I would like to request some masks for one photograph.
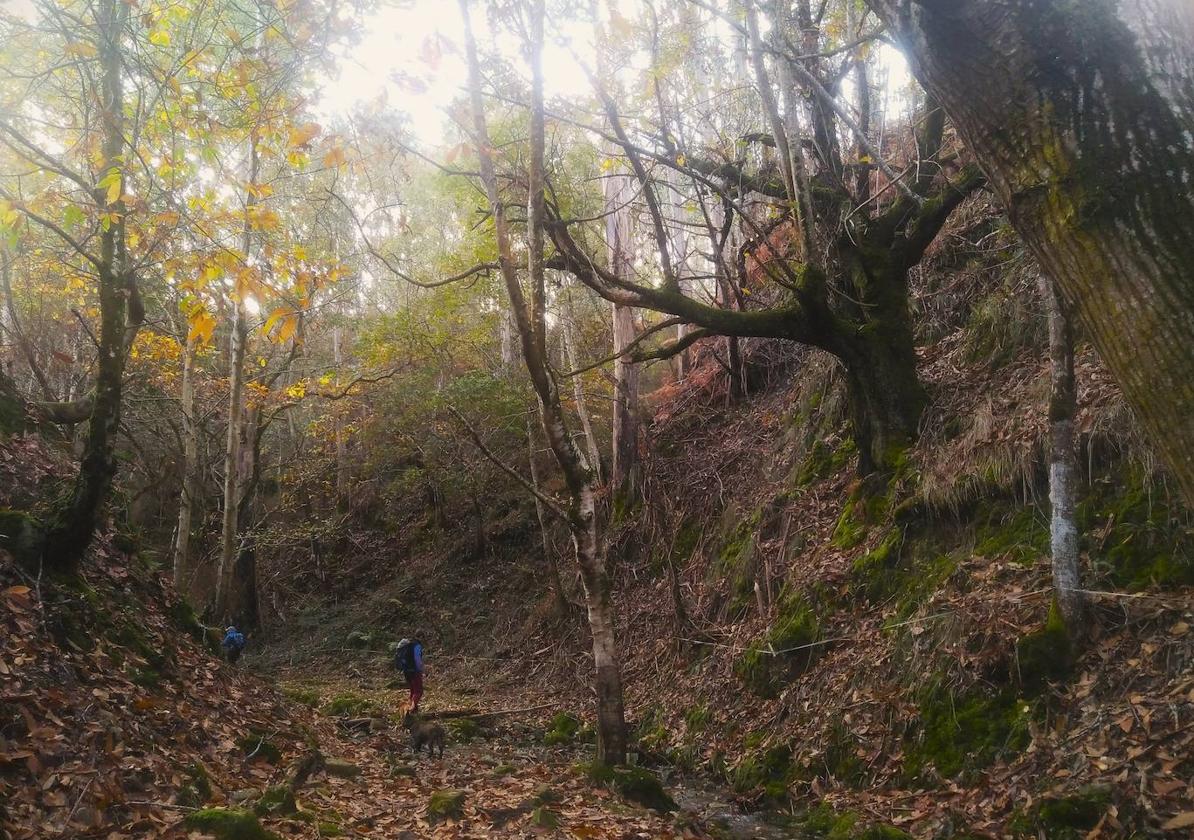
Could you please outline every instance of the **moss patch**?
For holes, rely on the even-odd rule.
[[[278,785],[265,790],[262,795],[254,805],[254,813],[258,816],[277,816],[294,814],[297,810],[297,803],[293,792],[288,786]]]
[[[1095,483],[1090,492],[1078,505],[1076,513],[1084,550],[1090,555],[1094,574],[1115,586],[1135,591],[1153,585],[1169,588],[1194,585],[1194,532],[1183,525],[1180,501],[1170,497],[1168,490],[1135,471],[1127,470]]]
[[[564,745],[576,742],[588,742],[592,737],[592,729],[584,725],[580,719],[571,713],[564,711],[553,716],[549,723],[544,736],[544,744],[548,746]]]
[[[447,726],[451,732],[454,741],[465,743],[485,737],[485,731],[475,718],[460,718],[448,721]]]
[[[943,778],[967,777],[1001,757],[1019,752],[1028,745],[1030,706],[1008,689],[994,695],[978,688],[967,694],[957,695],[938,683],[925,692],[920,704],[920,738],[910,738],[906,745],[904,769],[907,777],[924,780],[930,767]]]
[[[663,787],[658,778],[651,771],[638,767],[615,767],[595,762],[582,767],[591,782],[616,791],[624,799],[662,813],[677,810],[677,805]]]
[[[813,663],[820,649],[813,644],[820,639],[821,629],[818,617],[806,600],[800,595],[788,593],[781,602],[778,616],[766,636],[755,642],[751,649],[744,653],[735,664],[735,672],[752,692],[762,697],[772,697],[778,694],[785,684],[800,675]]]
[[[426,816],[429,822],[434,822],[445,819],[459,820],[463,815],[463,807],[466,795],[466,791],[449,789],[432,792],[428,802]]]
[[[207,772],[203,765],[195,763],[190,765],[187,769],[187,782],[180,788],[175,801],[180,805],[191,807],[200,807],[211,799],[213,792]]]
[[[789,785],[795,778],[796,770],[792,762],[792,749],[784,744],[744,757],[727,775],[727,780],[734,792],[740,795],[755,794],[762,805],[785,806],[789,799]]]
[[[1045,836],[1051,840],[1079,840],[1095,827],[1106,812],[1111,802],[1110,790],[1100,785],[1083,788],[1068,796],[1043,798],[1026,812],[1020,812],[1009,822],[1008,829],[1014,836],[1029,837]]]
[[[975,554],[986,557],[1005,557],[1021,565],[1032,565],[1039,558],[1049,554],[1049,535],[1047,514],[1035,507],[1029,506],[1017,508],[996,507],[984,522],[979,523],[976,535]]]
[[[1074,652],[1060,612],[1055,604],[1050,607],[1049,617],[1044,627],[1019,639],[1016,644],[1016,668],[1020,683],[1027,695],[1038,695],[1052,681],[1061,681],[1069,677],[1074,668]]]
[[[248,811],[240,809],[208,808],[189,813],[183,822],[187,828],[215,836],[219,840],[277,840],[277,835],[262,828],[255,815]]]
[[[746,517],[730,507],[723,518],[722,537],[717,547],[715,557],[709,571],[714,581],[727,581],[729,585],[729,607],[731,614],[740,615],[748,609],[753,598],[757,561],[755,546],[755,535],[761,516],[760,510]]]
[[[326,715],[337,716],[360,716],[375,709],[375,705],[369,699],[355,693],[344,693],[333,698],[324,706],[323,711]]]

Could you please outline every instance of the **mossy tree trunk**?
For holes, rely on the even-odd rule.
[[[520,338],[523,359],[538,399],[542,425],[569,492],[566,505],[535,493],[568,523],[582,580],[592,641],[598,709],[598,762],[618,765],[625,761],[627,744],[621,676],[616,640],[612,588],[596,515],[594,475],[569,432],[558,387],[551,370],[547,344],[544,224],[546,219],[544,158],[545,150],[542,55],[544,0],[534,0],[529,16],[530,39],[529,50],[532,72],[528,185],[527,258],[528,295],[521,284],[506,214],[507,201],[501,193],[494,165],[494,154],[483,105],[480,62],[471,28],[468,0],[459,0],[463,18],[472,116],[481,177],[492,216],[502,277]]]
[[[1079,547],[1079,535],[1075,512],[1079,476],[1075,443],[1075,421],[1077,407],[1072,326],[1053,283],[1042,274],[1039,284],[1048,320],[1051,384],[1048,415],[1050,426],[1049,493],[1051,507],[1051,554],[1055,599],[1070,638],[1077,639],[1084,635],[1086,600],[1082,587]]]
[[[45,566],[66,571],[74,571],[92,539],[102,507],[107,498],[116,469],[115,445],[120,423],[123,375],[128,346],[143,316],[133,276],[129,267],[126,253],[123,199],[108,202],[106,188],[97,187],[92,195],[97,205],[114,218],[100,234],[98,256],[89,257],[99,278],[100,319],[96,380],[87,423],[87,435],[79,471],[70,497],[49,522],[42,553]],[[124,113],[121,43],[129,13],[127,4],[114,0],[102,0],[96,7],[97,42],[101,69],[99,118],[102,124],[102,173],[119,173],[123,185]]]
[[[1187,0],[1088,0],[1081,2],[942,0],[868,0],[900,41],[920,82],[940,100],[988,175],[1013,224],[1074,311],[1117,380],[1159,454],[1176,477],[1188,501],[1194,502],[1194,229],[1194,6]]]

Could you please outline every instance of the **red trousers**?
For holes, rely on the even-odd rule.
[[[410,701],[411,711],[417,711],[419,703],[423,694],[423,675],[419,672],[410,672],[405,674],[410,694]]]

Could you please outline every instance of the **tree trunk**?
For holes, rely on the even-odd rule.
[[[612,458],[611,481],[614,491],[628,501],[632,499],[636,491],[637,444],[638,430],[639,369],[637,364],[620,355],[614,362],[614,392],[612,426]],[[627,174],[608,174],[603,184],[607,255],[610,272],[628,281],[633,275],[633,251],[630,213],[628,203],[633,195],[633,182]],[[612,309],[613,352],[620,354],[636,340],[633,307],[613,303]]]
[[[183,473],[174,553],[173,578],[176,590],[182,594],[186,594],[188,571],[188,557],[193,515],[201,488],[201,477],[199,473],[199,429],[196,421],[194,392],[195,340],[186,338],[182,349],[183,361],[180,396],[183,430]]]
[[[558,558],[552,549],[547,515],[542,501],[537,495],[534,499],[537,519],[540,531],[543,554],[552,574],[553,601],[556,614],[561,617],[567,614],[568,605]],[[541,491],[542,483],[537,464],[535,438],[529,415],[526,430],[529,470],[533,486]]]
[[[217,578],[215,613],[218,620],[228,619],[234,597],[233,590],[239,533],[238,523],[241,494],[240,472],[242,439],[244,432],[244,361],[248,336],[244,303],[237,294],[232,303],[232,327],[230,333],[229,366],[229,405],[226,442],[221,549]],[[247,271],[252,243],[252,238],[249,214],[256,201],[252,190],[246,190],[246,216],[243,233],[242,249]],[[255,129],[250,141],[249,171],[248,184],[255,185],[258,173],[257,135]]]
[[[1070,638],[1077,639],[1083,635],[1086,600],[1082,588],[1079,548],[1079,534],[1075,514],[1078,474],[1074,427],[1077,408],[1072,328],[1053,283],[1043,274],[1039,284],[1048,319],[1051,383],[1049,406],[1050,436],[1049,491],[1051,507],[1051,549],[1055,599]]]
[[[571,377],[577,414],[584,436],[590,469],[593,471],[595,480],[600,483],[603,479],[605,472],[601,457],[601,451],[592,424],[584,392],[582,376],[578,374]],[[578,357],[575,334],[574,313],[570,294],[565,300],[565,315],[563,321],[563,346],[566,366],[574,372],[578,367]]]
[[[43,558],[47,567],[68,571],[76,569],[94,534],[100,510],[106,500],[116,469],[115,445],[120,423],[122,386],[129,322],[139,324],[142,315],[133,277],[128,272],[124,224],[124,204],[120,197],[109,206],[104,188],[95,189],[95,203],[118,216],[100,236],[100,254],[96,266],[99,282],[100,326],[95,392],[80,469],[69,500],[53,517],[45,537]],[[101,67],[102,151],[104,172],[124,170],[124,108],[121,45],[123,30],[129,14],[127,4],[113,0],[103,0],[97,5],[96,18]]]
[[[469,92],[480,171],[493,220],[502,277],[518,329],[524,361],[540,404],[541,418],[547,439],[564,476],[570,499],[565,515],[573,540],[584,589],[592,640],[598,703],[598,763],[623,764],[626,756],[626,737],[620,667],[618,662],[611,585],[596,522],[593,475],[568,431],[558,389],[550,369],[546,341],[546,297],[544,275],[544,221],[546,217],[544,189],[544,116],[542,59],[544,0],[534,0],[530,16],[531,32],[532,98],[527,220],[529,301],[519,280],[505,212],[506,202],[500,192],[483,105],[480,62],[472,32],[467,0],[460,0],[469,74]]]
[[[335,418],[336,486],[337,505],[342,508],[348,507],[350,479],[347,452],[347,436],[344,429],[344,421],[340,407],[332,407]],[[333,328],[333,350],[338,382],[343,361],[341,336],[339,326]]]
[[[1085,328],[1134,409],[1157,452],[1176,477],[1187,500],[1194,503],[1194,263],[1194,91],[1194,5],[1187,0],[1089,0],[1083,3],[956,0],[868,0],[900,41],[919,80],[943,106],[982,165],[1016,228]]]

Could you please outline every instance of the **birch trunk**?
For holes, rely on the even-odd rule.
[[[1048,319],[1051,381],[1049,406],[1050,438],[1049,491],[1051,507],[1051,552],[1055,599],[1069,635],[1075,639],[1083,636],[1086,601],[1082,588],[1079,548],[1079,533],[1075,515],[1078,473],[1074,426],[1077,409],[1072,328],[1053,283],[1043,274],[1039,283]]]
[[[524,361],[539,400],[541,417],[547,440],[562,471],[570,495],[566,513],[584,589],[596,676],[598,739],[597,761],[606,764],[623,764],[626,756],[626,736],[620,666],[618,661],[611,587],[596,518],[593,474],[569,434],[557,385],[551,374],[546,343],[546,297],[544,275],[544,116],[542,58],[544,0],[534,0],[531,15],[532,98],[528,184],[528,253],[529,301],[520,283],[505,213],[506,205],[499,188],[482,100],[480,63],[468,11],[468,0],[460,0],[468,65],[471,108],[481,176],[492,214],[502,276],[518,329]]]

